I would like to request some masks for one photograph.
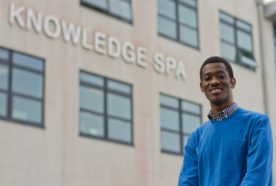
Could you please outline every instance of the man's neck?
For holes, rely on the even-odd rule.
[[[234,103],[232,100],[231,102],[227,103],[225,103],[218,105],[211,104],[211,110],[214,114],[222,111]]]

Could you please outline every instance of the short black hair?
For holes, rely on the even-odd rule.
[[[234,78],[234,74],[231,66],[229,62],[224,58],[217,56],[214,56],[207,58],[203,63],[200,69],[200,79],[202,82],[202,73],[203,73],[202,71],[204,66],[211,63],[223,63],[225,65],[229,75],[230,79],[233,79]]]

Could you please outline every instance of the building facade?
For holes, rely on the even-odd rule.
[[[210,107],[199,86],[199,69],[202,63],[207,57],[217,55],[225,57],[231,62],[237,82],[234,92],[234,98],[238,105],[252,110],[268,114],[271,120],[274,139],[276,135],[276,117],[274,113],[276,106],[275,25],[275,1],[234,0],[230,1],[184,0],[107,0],[103,1],[91,0],[49,1],[33,0],[0,0],[0,165],[0,185],[7,186],[131,186],[161,186],[176,185],[183,158],[183,149],[189,135],[206,120]]]

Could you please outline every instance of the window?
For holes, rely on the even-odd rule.
[[[0,118],[17,122],[29,124],[35,126],[43,127],[44,97],[44,63],[42,59],[34,57],[28,55],[13,51],[2,48],[0,48]]]
[[[79,94],[80,102],[80,108],[79,125],[80,135],[118,142],[128,144],[133,144],[132,129],[132,87],[127,84],[112,80],[92,74],[81,71],[80,74],[80,90]]]
[[[167,152],[175,154],[180,154],[181,156],[183,152],[183,148],[187,141],[188,137],[194,130],[200,126],[202,121],[201,118],[201,105],[192,102],[179,99],[169,96],[162,94],[160,96],[160,114],[161,136],[161,148],[162,152]]]
[[[230,60],[230,61],[254,70],[256,67],[256,63],[254,58],[253,47],[252,30],[252,26],[244,21],[241,20],[223,12],[220,12],[220,30],[221,50],[222,56]]]
[[[158,31],[159,35],[163,36],[181,43],[194,48],[199,48],[198,35],[198,27],[197,4],[197,0],[158,0]]]
[[[274,42],[273,40],[274,44],[274,59],[275,57],[274,61],[276,62],[276,26],[274,23],[273,28],[273,32],[274,36],[273,34],[274,38]],[[276,65],[275,64],[275,66],[276,66]]]
[[[101,12],[105,13],[114,17],[122,20],[129,23],[132,23],[132,15],[131,0],[81,0],[81,4],[85,6],[89,7]]]

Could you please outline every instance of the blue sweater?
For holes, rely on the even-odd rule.
[[[189,138],[185,148],[183,165],[180,172],[178,186],[272,186],[272,138],[270,122],[267,116],[240,108],[238,108],[233,115],[221,121],[208,121],[194,132],[193,132]]]

